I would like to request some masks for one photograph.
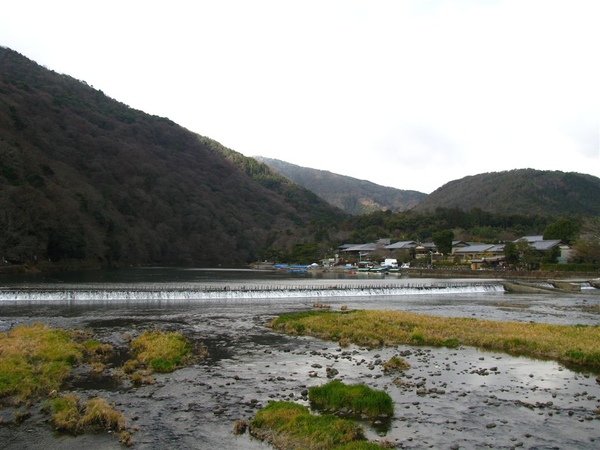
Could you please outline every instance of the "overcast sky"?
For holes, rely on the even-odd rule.
[[[367,180],[387,186],[429,192],[451,180],[478,173],[523,168],[575,171],[600,176],[600,0],[433,1],[319,0],[111,1],[20,0],[3,2],[0,15],[0,44],[14,49],[50,69],[76,77],[135,108],[169,118],[191,130],[249,156],[260,155]]]

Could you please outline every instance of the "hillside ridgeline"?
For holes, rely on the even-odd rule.
[[[382,186],[371,182],[337,174],[327,171],[303,167],[275,159],[258,156],[256,159],[268,165],[271,169],[313,192],[326,201],[350,214],[358,215],[380,210],[387,210],[398,212],[410,209],[425,199],[427,194],[410,190],[403,190]]]
[[[430,194],[425,200],[415,207],[415,211],[424,212],[433,211],[437,208],[455,208],[465,211],[477,209],[497,214],[549,215],[573,215],[592,216],[600,214],[600,178],[590,175],[571,172],[545,171],[530,169],[521,169],[499,172],[485,173],[466,177],[447,183]]]
[[[132,109],[82,82],[46,69],[10,49],[0,47],[0,230],[0,258],[13,262],[82,260],[102,264],[193,264],[203,266],[240,265],[260,257],[267,248],[288,248],[297,242],[314,241],[315,230],[331,229],[343,214],[305,189],[274,173],[266,166],[244,157],[207,138],[200,137],[169,120]]]

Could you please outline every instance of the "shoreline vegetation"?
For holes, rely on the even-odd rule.
[[[538,323],[506,322],[466,318],[455,318],[432,316],[400,311],[378,311],[356,310],[352,311],[313,311],[284,314],[271,321],[270,327],[276,331],[294,335],[306,335],[337,342],[342,346],[353,344],[370,348],[403,345],[430,346],[456,348],[460,346],[470,346],[489,351],[498,351],[513,355],[555,361],[567,366],[600,374],[600,327],[581,325],[557,325]]]
[[[7,407],[14,409],[17,423],[30,415],[29,410],[40,401],[44,412],[50,416],[50,422],[56,431],[77,434],[102,430],[117,433],[122,444],[128,446],[133,444],[132,429],[128,427],[126,417],[101,397],[83,399],[69,392],[61,392],[61,388],[74,374],[76,368],[87,370],[87,377],[104,376],[122,380],[129,379],[135,386],[154,382],[153,373],[169,373],[208,354],[204,346],[194,346],[182,333],[165,331],[146,331],[130,341],[129,346],[125,351],[131,356],[122,367],[111,367],[110,360],[114,359],[115,350],[112,345],[98,341],[86,331],[53,328],[44,324],[36,323],[31,325],[20,325],[7,332],[0,333],[0,408]]]
[[[317,450],[382,450],[388,448],[375,442],[370,442],[366,440],[361,426],[352,420],[329,414],[316,415],[311,413],[308,407],[293,402],[283,401],[273,401],[259,411],[251,421],[248,427],[250,435],[257,439],[267,442],[277,449],[284,450],[310,449]]]
[[[280,450],[312,449],[317,450],[379,450],[387,447],[377,442],[366,441],[363,429],[355,420],[366,420],[377,421],[390,418],[395,413],[392,398],[384,391],[373,389],[364,384],[356,384],[348,385],[338,380],[333,380],[323,385],[310,387],[308,394],[311,408],[289,401],[273,401],[258,411],[249,424],[236,424],[236,433],[241,435],[248,428],[251,436],[268,443]]]

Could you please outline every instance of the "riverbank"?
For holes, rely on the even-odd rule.
[[[517,447],[597,449],[600,439],[597,411],[600,407],[600,386],[591,372],[570,369],[558,362],[513,356],[462,345],[456,348],[403,345],[374,348],[352,344],[342,348],[339,344],[307,336],[291,336],[276,332],[265,325],[282,314],[311,310],[316,302],[332,309],[406,311],[444,317],[466,317],[483,320],[596,325],[600,320],[600,296],[586,293],[507,294],[502,290],[469,290],[425,289],[439,285],[441,280],[393,280],[401,284],[418,284],[421,289],[396,291],[391,296],[375,291],[358,296],[310,297],[309,290],[297,297],[280,289],[279,297],[198,298],[194,285],[210,283],[214,291],[226,293],[233,284],[261,286],[263,291],[285,286],[330,284],[331,280],[300,279],[253,272],[240,272],[233,277],[231,272],[153,269],[128,272],[126,278],[114,276],[93,292],[88,278],[79,283],[54,278],[43,288],[59,296],[43,301],[0,301],[0,331],[37,322],[68,330],[88,330],[98,341],[114,346],[117,357],[111,364],[120,367],[129,359],[125,352],[133,338],[151,330],[179,332],[206,349],[206,358],[168,374],[154,374],[154,384],[136,385],[107,377],[91,378],[78,369],[61,389],[84,399],[100,396],[124,415],[133,430],[132,448],[147,450],[159,448],[201,449],[264,450],[271,448],[246,434],[234,435],[234,424],[241,420],[249,421],[271,401],[291,401],[309,407],[308,390],[336,379],[348,384],[362,383],[391,395],[394,406],[394,416],[380,425],[362,423],[367,440],[392,442],[397,448],[508,448]],[[0,411],[0,441],[7,450],[38,449],[121,448],[113,433],[74,436],[53,434],[50,424],[34,402],[30,416],[16,416],[13,409]],[[385,362],[400,356],[408,363],[402,372],[385,371]],[[337,285],[377,285],[381,280],[337,279]],[[442,280],[444,285],[487,284],[482,280]],[[169,300],[184,287],[195,295],[187,299]],[[128,295],[160,292],[155,298]],[[106,298],[106,291],[127,294]],[[30,289],[16,294],[31,295]]]
[[[592,280],[600,278],[600,272],[585,272],[540,271],[542,270],[532,271],[498,270],[483,270],[447,269],[435,268],[431,269],[421,268],[410,268],[402,272],[409,277],[423,277],[427,278],[432,277],[444,277],[479,278],[524,279],[553,279],[557,280],[564,279],[579,279]]]
[[[553,279],[557,280],[572,279],[600,280],[600,272],[596,271],[589,272],[565,271],[546,271],[538,270],[534,271],[498,270],[473,270],[461,268],[456,269],[439,267],[427,268],[411,267],[386,275],[391,277],[402,276],[420,278],[480,278],[513,279]],[[52,274],[64,272],[88,272],[134,268],[144,269],[146,266],[107,266],[95,261],[84,261],[40,262],[36,264],[0,264],[0,275],[37,274]],[[355,270],[340,266],[330,268],[316,267],[306,271],[307,276],[318,276],[322,274],[346,274],[355,272]],[[267,272],[284,272],[275,268],[273,264],[267,263],[255,263],[246,266],[245,269]],[[191,267],[173,267],[173,269],[206,270],[212,270],[210,268]],[[212,269],[215,270],[243,270],[244,267],[231,267],[227,268]],[[384,273],[373,273],[372,275],[384,275]]]
[[[472,346],[490,351],[501,351],[511,355],[542,359],[550,359],[574,367],[590,370],[600,375],[600,327],[554,325],[516,322],[505,322],[478,320],[470,318],[447,318],[396,311],[367,311],[336,312],[326,311],[317,311],[287,314],[279,317],[271,323],[272,329],[295,335],[308,335],[337,342],[342,346],[352,344],[374,348],[385,346],[410,345],[457,348],[462,345]]]

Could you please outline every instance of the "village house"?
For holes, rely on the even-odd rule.
[[[560,240],[544,240],[542,235],[533,235],[531,236],[525,236],[513,241],[516,243],[525,241],[534,249],[540,252],[548,252],[552,251],[556,248],[558,248],[558,252],[557,263],[562,264],[566,264],[572,256],[572,251],[571,247]]]
[[[415,250],[415,258],[420,259],[428,258],[432,259],[433,254],[438,254],[436,245],[432,242],[426,242],[418,244]]]
[[[471,243],[467,243],[467,245],[457,247],[452,249],[452,254],[456,262],[461,263],[466,263],[470,264],[472,270],[477,270],[485,266],[496,266],[500,264],[505,260],[504,249],[504,244]]]
[[[471,269],[476,270],[486,267],[496,267],[503,264],[506,258],[504,254],[505,244],[466,243],[467,245],[461,245],[453,248],[452,254],[456,262],[471,264]],[[566,263],[570,257],[571,251],[570,247],[559,240],[544,240],[540,234],[535,236],[525,236],[513,241],[514,243],[525,242],[534,250],[543,254],[554,251],[557,247],[559,254],[557,261],[559,263]]]
[[[357,261],[361,261],[365,259],[369,259],[374,252],[385,252],[385,247],[390,244],[391,240],[389,239],[380,239],[377,241],[372,243],[358,244],[344,244],[338,247],[338,251],[340,252],[342,259],[356,259]]]
[[[338,247],[341,259],[353,259],[357,261],[370,260],[374,254],[381,258],[390,257],[394,257],[400,260],[409,261],[415,258],[419,258],[430,257],[431,254],[436,252],[436,246],[432,243],[424,243],[420,244],[415,241],[399,241],[392,244],[390,239],[381,239],[373,243],[355,244],[344,244]]]
[[[398,241],[385,247],[388,252],[390,257],[393,257],[400,261],[407,262],[415,258],[416,254],[416,249],[419,244],[415,241]]]
[[[452,248],[453,250],[456,248],[466,247],[473,244],[465,241],[459,240],[455,240],[453,241],[452,242]]]

